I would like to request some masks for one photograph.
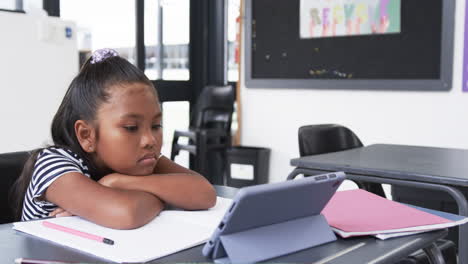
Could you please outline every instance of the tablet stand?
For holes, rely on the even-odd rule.
[[[253,263],[292,253],[301,250],[319,245],[336,240],[336,237],[325,219],[322,215],[314,215],[265,226],[255,228],[235,233],[220,235],[220,242],[215,245],[213,256],[216,263]]]

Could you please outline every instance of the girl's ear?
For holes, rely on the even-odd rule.
[[[83,120],[77,120],[74,125],[75,133],[80,144],[82,148],[85,152],[91,153],[95,151],[96,139],[96,132],[93,126],[87,122]]]

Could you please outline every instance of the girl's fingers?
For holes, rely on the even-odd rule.
[[[55,216],[60,213],[64,212],[65,210],[61,208],[58,208],[53,211],[49,213],[50,218],[51,217]]]
[[[64,212],[57,214],[56,217],[61,217],[72,216],[74,215],[68,212],[69,211],[64,211]]]

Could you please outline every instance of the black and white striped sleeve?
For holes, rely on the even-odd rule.
[[[68,173],[73,172],[78,172],[84,174],[82,169],[79,165],[78,160],[72,156],[68,153],[62,150],[63,153],[59,152],[47,152],[40,156],[36,162],[32,178],[31,187],[33,201],[39,203],[43,203],[42,199],[40,199],[43,195],[48,187],[56,180],[60,177]]]
[[[32,177],[26,192],[23,204],[22,219],[23,221],[47,217],[50,212],[57,208],[57,205],[44,200],[44,195],[48,187],[56,180],[67,173],[74,172],[82,173],[85,177],[90,177],[88,168],[84,163],[83,159],[79,158],[78,155],[69,150],[61,149],[63,148],[46,148],[39,154],[34,167]]]

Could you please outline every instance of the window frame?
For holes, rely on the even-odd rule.
[[[6,12],[21,13],[25,13],[23,5],[23,0],[15,0],[15,9],[12,9],[0,8],[0,11]]]

